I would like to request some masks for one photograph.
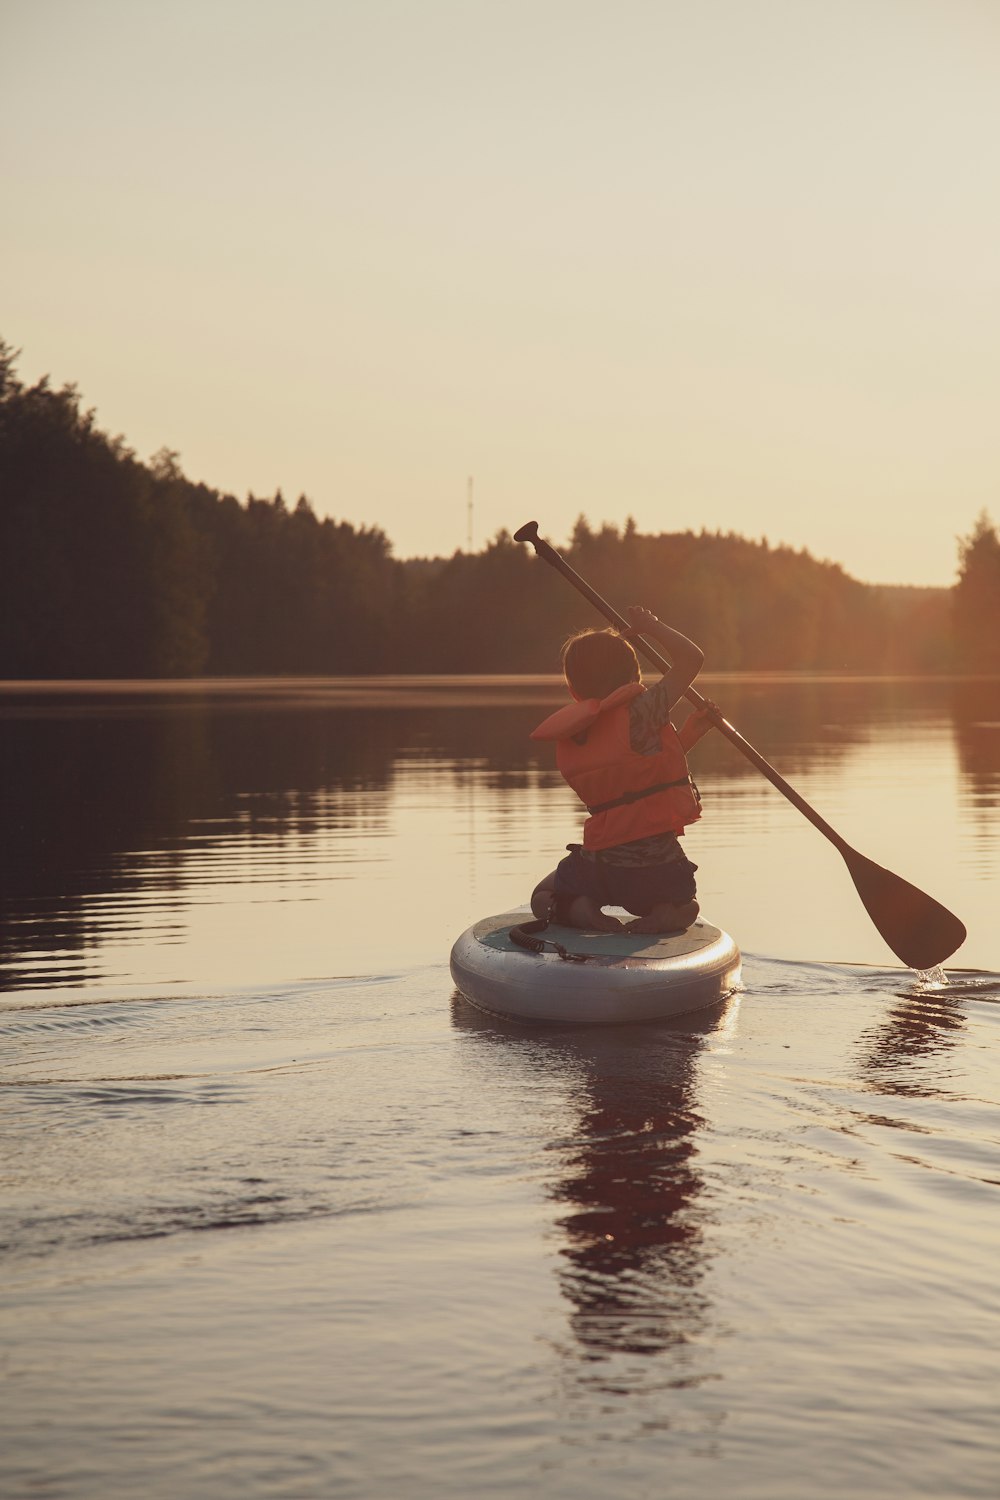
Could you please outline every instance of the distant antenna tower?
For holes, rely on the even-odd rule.
[[[471,475],[467,481],[467,551],[471,553],[473,546],[473,478]]]

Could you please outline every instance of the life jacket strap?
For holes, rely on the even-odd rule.
[[[676,787],[693,786],[690,775],[672,781],[659,783],[642,790],[628,792],[617,798],[597,805],[588,807],[588,812],[593,816],[616,807],[633,804],[645,798]]]

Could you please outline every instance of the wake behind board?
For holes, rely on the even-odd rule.
[[[681,934],[658,935],[590,932],[551,924],[541,936],[585,957],[584,961],[567,961],[551,948],[532,954],[510,939],[510,929],[532,918],[523,910],[485,918],[462,934],[451,949],[451,973],[457,989],[480,1009],[519,1020],[609,1024],[669,1018],[700,1010],[717,1003],[740,984],[741,955],[731,936],[701,919]]]

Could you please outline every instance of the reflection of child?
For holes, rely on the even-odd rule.
[[[712,703],[690,715],[678,733],[669,722],[669,711],[696,678],[704,659],[700,648],[638,605],[626,610],[631,628],[664,646],[673,665],[653,689],[643,688],[637,655],[627,639],[612,629],[585,631],[571,638],[563,649],[562,665],[574,702],[553,714],[533,732],[532,738],[555,741],[558,768],[589,810],[581,845],[568,845],[569,853],[536,888],[530,901],[535,916],[591,930],[616,931],[624,925],[601,908],[616,904],[637,915],[626,929],[645,934],[686,929],[698,915],[694,871],[678,843],[685,827],[700,817],[700,799],[688,773],[685,753],[711,726]]]

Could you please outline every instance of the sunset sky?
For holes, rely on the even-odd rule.
[[[950,584],[955,574],[956,539],[985,507],[1000,521],[1000,10],[988,0],[335,0],[0,0],[0,88],[5,160],[0,216],[1,335],[22,351],[21,377],[77,382],[87,405],[144,458],[163,445],[179,451],[185,473],[233,494],[307,493],[319,513],[384,528],[400,556],[449,553],[466,543],[467,479],[474,475],[475,545],[532,517],[558,543],[583,511],[594,524],[634,517],[642,531],[722,529],[806,548],[868,581]]]

